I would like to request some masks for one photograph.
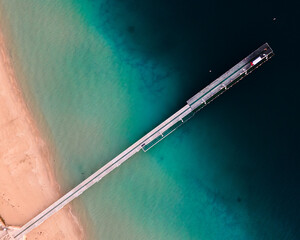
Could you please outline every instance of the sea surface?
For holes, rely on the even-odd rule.
[[[274,239],[295,240],[300,239],[300,224],[299,103],[299,6],[292,1],[246,1],[142,0],[85,0],[0,0],[0,24],[9,42],[8,48],[21,86],[28,104],[53,151],[55,171],[64,194],[184,105],[185,101],[264,43],[268,41],[276,56],[201,111],[190,121],[146,153],[140,152],[87,191],[72,203],[74,209],[86,231],[87,239],[116,240],[176,240],[227,240],[238,239],[249,240]]]

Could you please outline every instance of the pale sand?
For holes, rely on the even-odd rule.
[[[47,207],[61,196],[59,192],[59,187],[55,179],[54,171],[51,162],[52,160],[50,152],[37,127],[18,87],[9,58],[5,50],[3,37],[0,32],[0,141],[0,215],[5,221],[7,225],[21,226]],[[66,239],[71,240],[84,239],[83,230],[76,218],[71,212],[70,206],[66,206],[38,227],[28,234],[27,239]]]

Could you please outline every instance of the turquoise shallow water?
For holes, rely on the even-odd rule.
[[[215,10],[223,7],[217,2],[200,6],[192,2],[190,6],[175,1],[172,6],[164,1],[145,1],[142,5],[136,1],[80,1],[76,0],[14,1],[1,1],[1,15],[6,34],[12,39],[9,48],[26,99],[38,122],[55,151],[55,168],[63,192],[68,191],[185,104],[186,100],[211,81],[261,44],[261,34],[266,26],[270,29],[263,37],[276,39],[275,28],[263,16],[258,20],[267,22],[246,42],[237,37],[241,35],[229,31],[226,24],[231,24],[236,20],[229,18],[221,26]],[[294,99],[288,107],[283,108],[283,103],[265,90],[273,79],[271,91],[282,94],[280,81],[275,81],[278,76],[283,76],[283,70],[272,75],[272,64],[279,64],[275,57],[261,69],[210,105],[176,132],[146,153],[139,153],[73,202],[74,208],[86,230],[88,239],[297,239],[297,200],[299,196],[294,189],[299,179],[296,174],[295,130],[290,134],[292,127],[296,125],[298,115],[286,119],[275,117],[285,111],[287,117],[293,114]],[[274,45],[282,60],[289,59],[277,41],[273,40]],[[217,36],[227,33],[227,39],[215,40]],[[284,143],[275,135],[287,139]],[[209,75],[208,70],[213,67],[213,73]],[[294,92],[287,87],[284,92]],[[253,26],[251,20],[247,26]]]

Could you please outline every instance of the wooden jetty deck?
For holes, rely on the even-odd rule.
[[[142,149],[143,151],[147,151],[187,121],[198,111],[229,88],[273,56],[273,52],[269,45],[266,43],[241,61],[198,93],[187,101],[186,105],[151,131],[113,159],[102,167],[97,171],[74,188],[32,219],[19,229],[5,233],[0,234],[0,239],[22,239],[23,236],[42,223],[47,219],[96,183],[100,181],[101,179]]]

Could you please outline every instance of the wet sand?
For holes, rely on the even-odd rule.
[[[53,158],[46,143],[43,139],[41,134],[23,98],[22,93],[19,89],[10,60],[6,51],[3,37],[0,32],[0,215],[7,225],[21,226],[47,207],[61,196],[52,165]],[[67,206],[51,217],[41,225],[28,234],[27,239],[84,239],[83,230],[76,217],[72,214],[70,206]]]

